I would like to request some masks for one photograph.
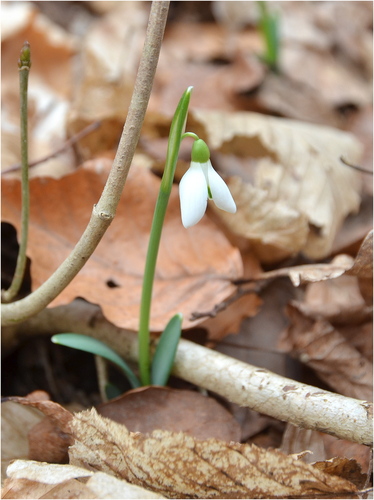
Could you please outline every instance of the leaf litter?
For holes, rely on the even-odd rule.
[[[153,211],[156,201],[160,181],[148,170],[135,167],[129,174],[125,190],[112,225],[94,255],[74,280],[50,305],[55,306],[68,303],[78,297],[83,297],[91,302],[100,304],[106,317],[118,326],[137,331],[139,318],[139,306],[146,252]],[[189,319],[192,312],[201,308],[210,309],[231,294],[235,288],[229,281],[241,277],[242,267],[240,254],[206,217],[199,225],[186,232],[181,224],[178,194],[175,186],[170,199],[160,249],[154,289],[151,330],[161,332],[171,316],[179,312],[184,313],[184,328],[200,322]],[[109,160],[94,160],[86,163],[74,173],[59,180],[37,178],[30,181],[31,218],[28,254],[33,263],[31,273],[34,288],[38,288],[55,270],[66,257],[75,245],[86,225],[93,206],[99,197],[111,164]],[[4,179],[3,220],[20,227],[20,185],[17,179]]]
[[[207,283],[203,300],[199,293],[187,304],[182,300],[186,312],[211,311],[235,291],[230,279],[241,278],[245,252],[266,267],[302,252],[313,261],[303,266],[283,264],[271,272],[289,276],[300,294],[287,306],[293,320],[288,329],[296,334],[287,340],[289,352],[307,364],[335,390],[354,397],[370,396],[371,359],[372,247],[369,234],[350,269],[356,250],[346,260],[315,264],[313,260],[334,256],[334,245],[345,218],[358,210],[363,177],[339,162],[341,154],[352,163],[360,163],[360,144],[349,134],[327,128],[236,110],[260,110],[296,119],[349,128],[339,110],[348,105],[363,109],[372,102],[365,82],[370,59],[370,31],[362,28],[370,17],[351,2],[310,5],[306,16],[301,6],[285,4],[278,6],[287,13],[281,41],[283,48],[282,73],[277,76],[267,73],[256,57],[248,57],[246,51],[260,52],[262,43],[255,31],[236,29],[253,10],[239,13],[236,21],[220,18],[220,26],[175,24],[165,35],[165,49],[144,129],[155,136],[169,126],[173,100],[184,90],[187,75],[198,81],[190,120],[212,146],[213,159],[239,200],[248,198],[239,211],[236,225],[211,211],[193,240],[213,238],[211,247],[223,249],[212,272],[210,259],[199,261],[198,271]],[[33,287],[37,287],[51,272],[46,263],[57,266],[80,233],[96,199],[112,154],[106,150],[114,147],[127,109],[116,106],[119,95],[122,103],[129,99],[136,58],[124,60],[113,48],[131,42],[134,55],[140,48],[144,27],[144,9],[128,10],[129,29],[124,30],[117,2],[95,2],[104,5],[109,15],[98,20],[84,43],[85,66],[72,106],[68,99],[72,91],[68,79],[76,43],[69,35],[55,59],[58,69],[43,59],[57,26],[44,22],[35,10],[18,15],[18,32],[7,29],[5,48],[19,47],[28,29],[34,45],[44,48],[35,53],[33,72],[42,86],[32,99],[35,110],[30,144],[33,158],[55,150],[56,136],[60,142],[93,119],[103,118],[106,125],[79,143],[76,149],[35,168],[34,176],[40,175],[36,208],[57,231],[38,219],[39,233],[32,253]],[[124,313],[122,288],[135,289],[143,270],[133,271],[131,258],[125,266],[125,280],[116,254],[122,255],[128,247],[114,247],[110,236],[90,271],[94,284],[85,277],[60,300],[66,304],[79,295],[101,306],[107,318],[117,325],[137,329],[135,308]],[[298,472],[291,486],[281,474],[300,470],[276,452],[253,449],[257,478],[263,490],[256,494],[269,496],[280,491],[297,491],[296,495],[332,494],[337,491],[356,491],[350,486],[328,482],[301,483],[311,472],[306,468],[298,485]],[[233,448],[212,441],[198,447],[204,471],[213,469],[222,491],[239,491],[248,496],[254,494],[254,484],[238,484],[235,475],[243,457],[239,442]],[[238,331],[242,323],[257,314],[262,300],[255,292],[226,307],[226,320],[221,314],[205,321],[187,321],[185,325],[206,327],[212,340]],[[179,457],[175,442],[186,445],[189,460],[191,438],[161,431],[152,436],[125,432],[126,442],[142,449],[133,451],[135,462],[128,474],[140,473],[135,482],[144,483],[143,452],[147,446],[161,447],[166,461],[168,446]],[[5,85],[7,118],[13,116],[4,135],[3,166],[19,161],[19,149],[16,130],[15,70]],[[90,171],[77,194],[64,176],[51,194],[47,210],[43,207],[43,187],[50,186],[52,176],[59,178],[95,154],[97,158],[77,170],[75,180],[88,166]],[[76,491],[76,498],[109,498],[109,482],[101,495],[85,488],[98,472],[84,485],[75,479],[76,470],[69,482],[55,490],[45,489],[39,494],[61,496]],[[337,455],[357,458],[366,468],[367,458],[361,461],[357,445],[322,435],[324,447]],[[153,484],[137,494],[152,497],[151,489],[177,495],[181,485],[192,492],[192,484],[183,476],[172,493],[168,472],[166,485]],[[47,112],[42,121],[46,94],[60,103],[52,130]],[[165,307],[167,300],[156,307],[154,329],[161,329],[170,313]],[[69,196],[71,213],[62,202],[55,220],[50,208],[61,195]],[[176,206],[170,222],[167,243],[172,243],[178,217]],[[216,466],[224,460],[233,476],[225,483]],[[24,483],[18,497],[37,496],[34,484]],[[178,49],[182,29],[192,42],[184,52]],[[218,496],[208,479],[201,479],[200,490]],[[4,212],[15,222],[18,206],[6,203]],[[191,263],[179,276],[186,281],[197,271]],[[160,278],[174,278],[179,266],[167,270],[161,268]],[[4,497],[11,498],[20,484],[16,478]],[[221,2],[214,7],[216,17],[219,8],[230,9],[232,2]],[[191,280],[184,290],[185,296],[200,284]],[[334,45],[341,57],[332,62],[329,51]],[[268,473],[275,461],[281,465],[273,478]],[[103,425],[99,418],[94,426],[113,429],[106,419]],[[111,43],[97,43],[104,34],[110,34]],[[234,158],[241,158],[241,168],[233,172]],[[106,95],[98,90],[98,83],[112,89]],[[322,434],[312,431],[310,439],[317,443]],[[363,227],[355,235],[356,242],[364,238]],[[220,58],[229,64],[220,67],[214,62]],[[309,62],[300,74],[300,60]],[[222,287],[216,295],[216,274]],[[16,444],[13,457],[17,459],[17,449],[28,449]],[[211,42],[199,44],[198,34]],[[49,256],[38,253],[44,244]],[[344,271],[351,275],[331,280]],[[231,43],[225,43],[228,24]],[[113,236],[117,241],[122,230],[116,229]],[[258,471],[262,459],[269,465]],[[67,76],[61,80],[61,63]],[[59,232],[63,225],[71,234]],[[180,255],[177,243],[171,249]],[[52,434],[44,422],[40,427]],[[303,25],[302,31],[288,28]],[[356,71],[348,70],[353,60]],[[6,198],[11,182],[6,181]],[[351,481],[362,489],[362,482]],[[70,107],[67,127],[66,109]],[[136,221],[142,228],[147,223]],[[95,57],[98,49],[103,57]],[[104,453],[98,460],[107,460]]]

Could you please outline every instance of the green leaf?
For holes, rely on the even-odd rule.
[[[122,393],[118,387],[113,384],[109,383],[108,382],[105,386],[105,393],[108,400],[114,399],[115,398],[121,395]]]
[[[182,314],[177,314],[171,318],[171,319],[162,334],[158,343],[152,362],[152,369],[151,376],[152,384],[162,386],[166,385],[173,366],[178,344],[181,336],[181,327],[183,318]]]
[[[124,360],[113,350],[104,343],[94,338],[85,335],[72,333],[63,333],[52,336],[51,340],[55,343],[87,352],[100,356],[110,361],[119,367],[124,372],[133,388],[140,387],[141,385],[138,379]]]

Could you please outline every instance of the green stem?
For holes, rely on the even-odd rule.
[[[28,163],[28,81],[31,64],[30,51],[30,44],[25,42],[21,51],[20,58],[18,63],[19,69],[20,99],[20,126],[21,148],[21,183],[22,197],[21,220],[21,227],[19,249],[15,272],[9,289],[3,292],[3,301],[10,302],[18,293],[22,284],[26,267],[27,258],[26,255],[28,236],[29,218],[29,186]]]
[[[189,87],[184,93],[177,107],[171,126],[170,131],[164,172],[161,183],[152,223],[144,273],[140,310],[139,335],[139,368],[141,381],[143,385],[150,385],[151,381],[150,368],[150,332],[149,328],[153,287],[156,264],[163,225],[167,207],[173,183],[174,175],[183,133],[187,116],[192,87]]]

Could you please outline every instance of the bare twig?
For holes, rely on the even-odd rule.
[[[66,141],[57,149],[51,153],[29,163],[29,168],[36,166],[49,160],[57,156],[65,151],[69,148],[84,137],[97,129],[102,125],[101,121],[95,121],[71,137]],[[21,162],[13,165],[12,164],[9,168],[2,170],[1,175],[2,175],[19,170],[21,167]]]
[[[366,169],[360,166],[354,165],[345,160],[343,157],[340,157],[340,161],[346,165],[347,166],[351,168],[366,174],[373,175],[373,171],[371,170]]]
[[[1,295],[3,302],[10,302],[16,297],[21,287],[26,269],[27,257],[26,255],[29,229],[29,215],[30,205],[28,165],[28,84],[31,62],[30,44],[25,42],[21,51],[20,58],[18,62],[19,70],[20,96],[20,124],[21,146],[21,188],[22,196],[21,219],[21,228],[19,249],[17,258],[16,267],[10,287],[6,290],[3,290]]]
[[[214,306],[212,310],[203,312],[192,312],[192,313],[189,319],[192,321],[203,318],[214,318],[218,313],[223,311],[233,303],[240,299],[242,296],[253,293],[259,293],[264,287],[267,283],[264,281],[260,283],[253,284],[247,288],[243,288],[239,286],[234,294],[226,300],[219,303]],[[248,281],[253,281],[252,279]]]
[[[152,87],[154,77],[157,65],[168,12],[169,2],[165,1],[154,1],[152,3],[145,42],[133,94],[124,128],[113,164],[99,201],[93,208],[91,218],[85,231],[71,253],[50,278],[34,292],[21,300],[2,306],[2,325],[8,325],[21,322],[45,308],[71,281],[83,267],[98,245],[114,217],[139,138]]]
[[[273,373],[265,369],[250,365],[183,339],[178,347],[173,374],[189,382],[223,396],[230,401],[300,427],[317,430],[354,442],[371,445],[373,440],[372,403],[350,398],[291,380]],[[46,309],[26,322],[3,330],[3,337],[5,345],[11,346],[15,340],[35,333],[48,335],[61,332],[76,331],[96,338],[106,343],[127,360],[138,361],[138,342],[136,333],[120,329],[106,320],[98,307],[83,301],[77,301],[72,305]]]

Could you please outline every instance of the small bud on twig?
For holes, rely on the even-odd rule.
[[[27,41],[25,41],[20,53],[20,58],[18,61],[18,66],[20,70],[23,69],[30,69],[31,65],[31,58],[30,43]]]

